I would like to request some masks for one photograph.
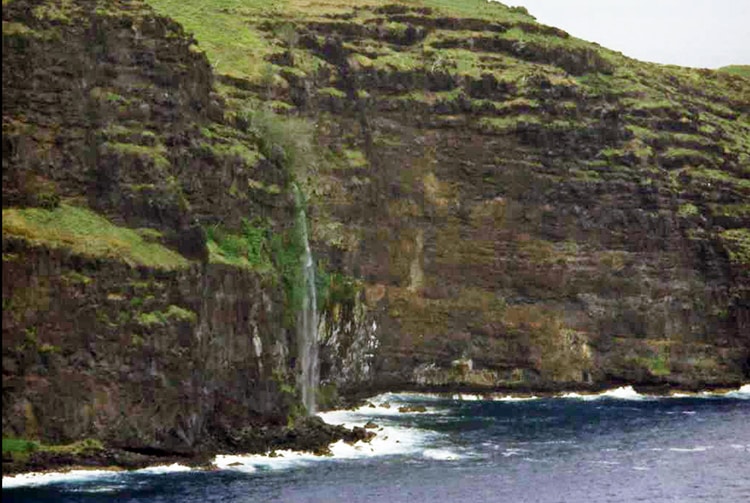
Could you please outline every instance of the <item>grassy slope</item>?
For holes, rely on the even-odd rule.
[[[545,103],[546,110],[533,97],[540,77],[579,96],[589,97],[591,102],[605,102],[620,109],[620,117],[634,139],[600,153],[594,164],[603,163],[615,170],[627,156],[636,155],[644,167],[641,174],[671,185],[687,202],[702,198],[712,183],[731,195],[728,205],[699,205],[698,212],[707,216],[735,217],[725,225],[738,229],[723,241],[735,249],[747,241],[736,237],[747,233],[746,203],[750,173],[750,81],[745,79],[746,67],[731,67],[722,72],[643,63],[536,23],[523,9],[509,8],[501,3],[478,0],[371,0],[360,2],[349,0],[286,0],[270,4],[259,0],[222,0],[208,4],[199,0],[147,0],[159,13],[176,19],[194,34],[219,74],[242,78],[256,85],[285,86],[283,75],[318,77],[322,70],[331,70],[328,84],[318,82],[318,95],[343,99],[335,69],[307,50],[294,46],[294,31],[303,33],[308,22],[330,27],[332,32],[341,32],[342,25],[380,26],[379,37],[344,37],[344,46],[350,53],[350,62],[361,71],[377,70],[389,72],[432,71],[438,69],[471,81],[490,75],[517,88],[514,101],[474,103],[482,111],[476,124],[488,131],[511,132],[521,123],[534,123],[551,128],[578,128],[590,125],[586,113],[570,113],[564,109],[565,103]],[[429,28],[426,38],[408,46],[389,42],[389,35],[396,36],[408,27],[403,22],[392,22],[381,8],[400,6],[403,13],[431,19],[454,17],[490,21],[505,26],[505,32]],[[400,96],[386,97],[427,104],[464,98],[459,88],[443,95],[412,88]],[[578,60],[591,61],[591,68],[580,75],[572,75],[561,62],[567,53]],[[248,96],[230,86],[219,85],[230,106],[246,106]],[[488,50],[474,47],[502,39],[522,48],[521,52]],[[288,67],[273,62],[293,44],[294,63]],[[549,107],[559,108],[558,119],[549,117]],[[700,124],[681,133],[681,124]],[[659,165],[671,165],[671,174],[659,169]],[[593,176],[590,169],[581,169],[580,176]],[[281,102],[288,114],[295,106]],[[748,254],[732,252],[735,260]],[[295,28],[285,31],[284,24]]]
[[[745,77],[750,78],[750,65],[730,65],[718,69],[721,71],[728,73]]]
[[[730,67],[718,72],[641,63],[620,54],[552,30],[541,29],[525,11],[482,0],[284,0],[272,3],[261,0],[146,0],[160,14],[174,18],[192,32],[217,73],[245,80],[255,85],[272,85],[282,89],[286,84],[282,75],[317,76],[325,69],[333,70],[327,84],[318,85],[317,94],[343,98],[334,68],[310,51],[294,46],[294,64],[286,67],[270,61],[285,52],[306,23],[341,23],[365,26],[379,25],[388,34],[401,34],[408,25],[389,21],[381,8],[394,5],[409,9],[429,8],[433,11],[403,11],[429,18],[454,17],[478,19],[504,24],[506,32],[473,31],[464,29],[431,29],[424,40],[407,46],[390,43],[387,36],[344,42],[353,62],[362,70],[371,68],[389,72],[437,70],[455,74],[469,81],[488,75],[517,87],[515,99],[504,102],[476,102],[476,106],[490,111],[481,113],[477,124],[488,131],[511,132],[521,122],[561,128],[586,126],[587,116],[573,113],[564,120],[551,119],[531,94],[535,91],[533,81],[541,76],[553,85],[572,90],[576,94],[613,103],[622,109],[625,126],[634,134],[634,140],[620,147],[599,152],[605,163],[617,168],[618,160],[634,153],[650,166],[663,159],[676,168],[670,176],[671,183],[691,183],[679,190],[691,192],[701,183],[719,183],[736,195],[747,195],[750,160],[750,86],[745,78],[747,67]],[[11,226],[3,225],[3,233],[26,234],[58,246],[67,243],[82,253],[119,256],[132,263],[171,267],[183,266],[184,259],[157,244],[140,242],[131,236],[120,240],[110,231],[104,239],[71,244],[107,226],[97,224],[76,229],[68,225],[82,216],[69,206],[47,215],[60,219],[60,225],[40,224],[43,210],[10,210]],[[557,65],[505,52],[490,51],[461,45],[464,41],[485,41],[499,38],[524,47],[532,47],[539,55],[569,52],[585,59],[594,56],[613,69],[609,72],[590,71],[576,77]],[[732,202],[718,206],[693,206],[700,213],[735,217],[734,231],[723,240],[733,248],[744,248],[745,239],[737,239],[747,232],[746,204]],[[442,95],[412,88],[397,99],[428,104],[465,98],[459,88]],[[231,107],[257,106],[257,96],[220,83],[218,87]],[[700,131],[685,134],[660,130],[657,121],[668,118],[673,121],[701,121]],[[222,253],[216,242],[209,243],[213,262],[232,262],[235,258]],[[729,170],[722,156],[704,146],[715,146],[736,158]],[[274,107],[293,113],[294,105],[277,100]],[[747,257],[747,252],[733,253],[732,257]],[[696,194],[685,194],[689,202]],[[580,176],[592,176],[589,169]],[[563,108],[566,103],[558,103],[553,106]],[[82,220],[93,221],[91,214]],[[284,31],[285,24],[295,28]]]
[[[87,256],[115,258],[130,264],[171,270],[186,267],[189,263],[184,257],[158,243],[148,241],[149,237],[156,238],[153,230],[143,230],[139,233],[135,230],[117,226],[88,209],[63,204],[54,210],[37,208],[19,209],[2,209],[2,235],[23,238],[33,243],[40,244],[53,248],[66,247],[79,254]]]

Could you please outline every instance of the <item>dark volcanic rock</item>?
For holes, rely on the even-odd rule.
[[[399,1],[385,7],[345,6],[323,14],[294,6],[294,26],[266,9],[235,12],[264,50],[246,52],[253,70],[281,68],[277,75],[247,69],[216,76],[203,48],[223,41],[194,39],[177,23],[139,2],[71,0],[49,10],[38,0],[14,0],[3,5],[3,436],[38,439],[50,445],[93,437],[117,448],[79,460],[39,453],[29,458],[34,467],[71,463],[136,466],[154,458],[220,452],[266,452],[289,447],[325,453],[330,442],[369,440],[373,432],[327,425],[314,418],[288,423],[300,415],[295,311],[300,306],[297,260],[301,248],[293,181],[303,189],[317,279],[320,330],[321,408],[350,403],[384,389],[451,391],[598,389],[615,384],[694,389],[736,385],[750,379],[750,286],[748,190],[750,83],[742,76],[641,63],[536,23],[524,11],[478,0],[475,16]],[[177,20],[190,10],[169,6]]]
[[[231,441],[231,446],[235,452],[255,452],[262,453],[285,449],[308,451],[323,455],[327,453],[330,445],[340,440],[352,443],[371,440],[376,434],[359,427],[351,429],[326,423],[320,418],[313,416],[298,419],[292,427],[282,428],[265,427],[244,429],[235,437]]]

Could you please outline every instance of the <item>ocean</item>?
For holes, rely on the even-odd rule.
[[[504,396],[442,395],[388,393],[371,398],[370,403],[356,410],[319,413],[329,423],[363,426],[369,421],[377,435],[369,444],[334,444],[331,457],[281,451],[275,456],[218,456],[215,461],[218,470],[206,471],[173,465],[128,472],[85,471],[3,477],[2,502],[390,502],[566,502],[750,502],[750,385],[733,392],[656,397],[638,394],[628,386],[595,395],[566,394],[552,398]],[[399,412],[400,407],[411,407],[413,411]]]

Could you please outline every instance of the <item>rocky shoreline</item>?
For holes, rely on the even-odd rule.
[[[30,473],[63,472],[75,470],[100,470],[127,471],[175,464],[197,469],[216,470],[213,459],[220,454],[237,454],[241,455],[264,454],[274,458],[278,451],[287,450],[312,453],[318,456],[331,456],[330,445],[342,440],[347,443],[370,442],[376,435],[377,425],[370,421],[362,427],[348,428],[342,425],[328,424],[318,416],[299,418],[292,426],[254,426],[226,433],[220,438],[215,438],[191,452],[175,452],[157,449],[93,445],[73,452],[46,450],[24,453],[20,457],[3,453],[2,476],[12,476]],[[434,387],[413,387],[388,391],[392,393],[423,393],[492,399],[511,395],[516,398],[542,398],[559,397],[571,393],[591,396],[625,387],[640,395],[665,397],[672,395],[688,396],[703,393],[720,394],[735,391],[748,385],[741,383],[731,383],[721,386],[709,386],[698,388],[691,386],[676,386],[610,383],[610,385],[570,386],[563,388],[517,388],[489,389],[466,386]],[[351,397],[339,404],[344,409],[352,410],[361,407],[377,407],[373,402],[363,397]],[[426,407],[418,405],[398,407],[398,411],[403,413],[424,412]],[[391,407],[387,402],[379,406]]]
[[[155,449],[106,446],[94,446],[70,452],[43,450],[28,452],[17,455],[3,453],[2,476],[35,472],[66,471],[81,469],[136,470],[153,466],[177,464],[196,468],[213,469],[212,461],[217,454],[268,454],[272,457],[277,450],[307,451],[321,456],[330,455],[329,446],[341,440],[353,444],[360,441],[369,442],[376,434],[364,428],[356,427],[350,429],[340,425],[331,425],[316,417],[300,418],[292,427],[281,427],[269,426],[257,428],[247,428],[233,433],[220,440],[216,439],[191,452],[173,452]]]

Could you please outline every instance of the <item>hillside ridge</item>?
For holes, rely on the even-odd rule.
[[[712,71],[642,63],[537,22],[525,9],[477,0],[289,0],[272,4],[255,0],[11,0],[3,8],[3,435],[58,443],[93,438],[136,452],[185,453],[263,449],[286,442],[305,413],[300,401],[295,324],[302,300],[300,258],[304,245],[295,217],[304,204],[316,270],[321,382],[318,399],[323,408],[379,390],[521,390],[600,389],[612,384],[691,389],[739,385],[750,378],[750,81],[735,69]]]

